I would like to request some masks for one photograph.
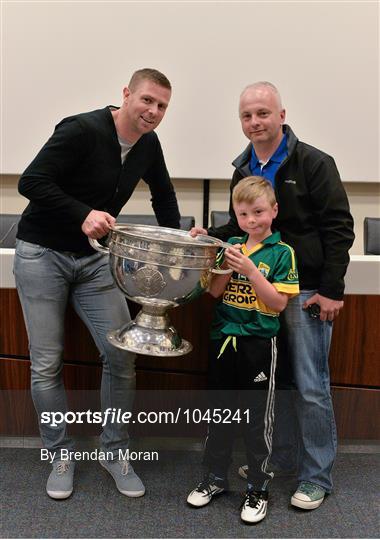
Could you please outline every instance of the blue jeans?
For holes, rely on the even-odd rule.
[[[126,300],[115,284],[110,271],[107,256],[97,253],[79,258],[67,252],[60,252],[17,239],[14,265],[14,275],[28,333],[31,364],[31,389],[33,401],[39,418],[40,433],[45,447],[59,456],[61,449],[73,450],[74,446],[73,440],[68,436],[65,422],[55,427],[40,422],[42,412],[67,412],[66,394],[62,378],[64,337],[64,321],[67,302],[71,302],[74,308],[89,330],[99,351],[103,366],[101,388],[101,408],[103,413],[108,407],[128,411],[132,409],[135,391],[135,355],[112,346],[106,339],[107,331],[117,329],[131,319]],[[101,438],[102,447],[117,456],[119,449],[127,449],[129,440],[127,424],[109,422],[104,426]]]
[[[293,394],[293,411],[296,421],[292,415],[292,403],[287,409],[287,419],[278,425],[275,443],[280,445],[286,441],[290,444],[293,436],[293,456],[297,459],[298,481],[308,481],[318,484],[328,492],[332,490],[332,483],[331,472],[336,455],[337,443],[337,438],[335,421],[330,390],[329,361],[329,351],[332,333],[332,323],[310,318],[307,311],[302,309],[302,304],[316,292],[303,290],[298,296],[291,299],[282,316],[282,330],[287,342],[288,356],[291,366],[296,390]],[[274,451],[274,460],[277,458]],[[290,392],[285,393],[289,396]]]

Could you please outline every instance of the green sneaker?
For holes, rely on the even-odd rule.
[[[318,508],[322,503],[326,494],[325,490],[318,485],[307,481],[302,481],[299,485],[296,491],[293,495],[291,499],[291,504],[299,508],[310,510]]]

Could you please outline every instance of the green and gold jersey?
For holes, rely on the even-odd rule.
[[[246,276],[233,272],[220,302],[216,307],[215,314],[211,329],[211,339],[218,339],[228,335],[235,336],[244,336],[255,335],[269,338],[275,336],[279,329],[279,313],[274,311],[264,304],[257,296],[253,285]],[[242,244],[242,253],[250,258],[262,274],[280,292],[293,296],[299,294],[298,275],[294,250],[288,245],[282,242],[279,232],[275,232],[248,251],[246,245],[248,235],[230,238],[228,242],[232,244]]]

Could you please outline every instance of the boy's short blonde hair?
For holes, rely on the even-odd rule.
[[[238,204],[244,202],[251,204],[260,196],[265,195],[267,199],[272,207],[277,203],[272,184],[264,178],[259,176],[250,176],[243,179],[233,188],[232,199],[233,204]]]

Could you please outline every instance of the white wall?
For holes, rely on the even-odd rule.
[[[299,137],[333,155],[345,183],[356,225],[356,239],[351,253],[363,253],[362,223],[365,216],[379,216],[379,4],[376,0],[340,1],[226,1],[222,2],[102,1],[7,1],[1,2],[2,38],[0,168],[1,212],[18,213],[24,209],[26,201],[17,194],[16,179],[52,132],[54,125],[64,116],[120,102],[122,88],[134,70],[146,66],[158,68],[168,75],[173,85],[173,96],[168,112],[159,130],[169,170],[174,180],[182,215],[195,215],[197,224],[202,224],[202,190],[199,178],[211,178],[210,209],[227,209],[229,195],[227,178],[232,174],[231,160],[246,145],[237,116],[238,95],[245,85],[256,80],[270,80],[279,86],[287,112],[287,119]],[[149,196],[142,183],[123,211],[134,213],[150,213]]]
[[[199,2],[69,1],[47,1],[2,1],[2,128],[1,173],[20,173],[50,135],[54,126],[63,116],[120,103],[122,89],[135,69],[148,66],[157,68],[166,73],[173,83],[173,98],[166,117],[159,128],[169,170],[175,178],[229,178],[231,174],[230,158],[238,154],[246,143],[237,120],[238,94],[247,84],[256,80],[269,80],[278,85],[288,112],[288,120],[298,137],[334,155],[343,180],[351,182],[379,182],[379,49],[378,45],[379,5],[377,1],[203,1]]]

